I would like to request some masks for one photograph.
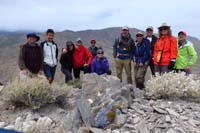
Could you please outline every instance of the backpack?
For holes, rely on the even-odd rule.
[[[120,43],[122,43],[123,42],[121,38],[121,37],[118,38],[117,49],[120,48]],[[128,46],[129,50],[130,50],[132,38],[130,37],[128,40]]]

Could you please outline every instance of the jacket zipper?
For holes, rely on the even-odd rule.
[[[51,48],[51,52],[53,63],[54,66],[55,64],[53,57],[52,45],[53,46],[52,44],[50,47]]]

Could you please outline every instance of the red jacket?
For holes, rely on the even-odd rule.
[[[154,60],[154,64],[164,66],[168,66],[170,62],[171,59],[176,59],[178,51],[177,41],[175,37],[171,36],[172,37],[166,36],[162,36],[162,37],[158,39],[155,45],[154,50],[153,56]],[[161,52],[162,50],[162,54],[161,58],[160,63],[157,62],[157,58],[160,50]]]
[[[86,63],[90,65],[91,65],[93,58],[92,54],[90,52],[87,48],[82,45],[80,46],[77,48],[76,47],[73,55],[73,64],[74,68],[77,68],[85,64]],[[88,62],[85,61],[88,59]]]

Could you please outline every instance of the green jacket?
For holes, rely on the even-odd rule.
[[[179,44],[178,45],[178,55],[176,60],[175,69],[183,69],[187,66],[191,66],[190,67],[196,63],[198,56],[198,55],[195,49],[194,48],[193,44],[189,41],[185,40],[187,41],[185,42],[184,46],[183,46]]]
[[[90,47],[88,48],[89,50],[93,56],[93,58],[97,55],[98,47],[95,46],[94,48]]]

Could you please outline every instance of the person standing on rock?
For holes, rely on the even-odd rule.
[[[42,45],[40,45],[43,50],[44,56],[43,65],[44,73],[48,80],[50,84],[53,82],[56,70],[56,68],[58,60],[58,49],[57,45],[54,41],[54,31],[52,29],[48,29],[46,33],[47,39],[46,41],[45,39],[45,41],[40,44]]]
[[[132,58],[134,69],[135,79],[136,87],[140,89],[144,89],[145,87],[144,85],[145,77],[149,62],[151,57],[150,42],[148,39],[144,38],[144,36],[142,32],[138,32],[136,35],[136,47],[133,52],[132,54]]]
[[[104,52],[102,48],[101,48],[97,50],[97,57],[96,55],[92,62],[91,68],[91,72],[93,73],[97,73],[99,75],[106,74],[111,75],[111,70],[109,68],[109,63],[106,57],[104,57]]]
[[[73,62],[73,55],[75,48],[75,47],[72,41],[68,41],[67,43],[66,41],[66,48],[64,48],[62,49],[62,53],[60,59],[61,66],[61,70],[65,75],[65,83],[66,83],[71,80],[72,80],[72,76]]]
[[[191,74],[191,67],[196,63],[198,56],[198,55],[193,45],[193,43],[192,43],[186,39],[187,35],[186,32],[182,31],[181,30],[178,34],[178,55],[176,60],[175,69],[177,72],[182,71],[183,71],[187,74],[185,75]]]
[[[152,26],[148,26],[146,30],[146,37],[145,38],[149,40],[151,45],[150,44],[151,52],[151,57],[149,62],[149,66],[151,71],[152,76],[156,77],[155,76],[155,72],[153,60],[153,53],[155,44],[158,38],[153,34],[153,27]]]
[[[159,29],[159,38],[154,47],[154,51],[153,56],[155,68],[155,72],[161,74],[169,72],[173,70],[176,60],[176,59],[178,52],[177,40],[176,39],[172,34],[170,27],[170,26],[167,25],[167,23],[163,23],[158,29]]]
[[[76,79],[80,79],[80,72],[83,71],[85,72],[83,73],[90,73],[90,66],[92,62],[93,58],[93,57],[89,50],[84,46],[82,41],[81,38],[78,38],[76,41],[75,46],[75,50],[73,56],[73,64],[74,70],[73,68],[74,76]]]
[[[30,33],[28,34],[27,35],[27,43],[21,46],[20,45],[20,49],[18,63],[20,70],[20,76],[24,76],[35,77],[39,74],[42,74],[43,68],[43,63],[42,65],[43,59],[43,52],[41,48],[38,44],[37,42],[39,41],[40,37],[38,36],[34,33]]]
[[[96,45],[96,40],[95,39],[91,39],[90,41],[90,45],[91,44],[89,48],[88,48],[91,53],[93,55],[93,59],[97,54],[98,47]]]
[[[115,38],[115,42],[113,46],[113,56],[115,59],[116,64],[116,68],[117,76],[120,80],[122,83],[122,77],[123,69],[124,67],[127,76],[127,80],[128,84],[132,84],[131,66],[131,55],[135,47],[134,39],[132,38],[130,33],[129,32],[129,28],[125,26],[123,27],[122,28],[122,32],[120,36],[116,40]]]

